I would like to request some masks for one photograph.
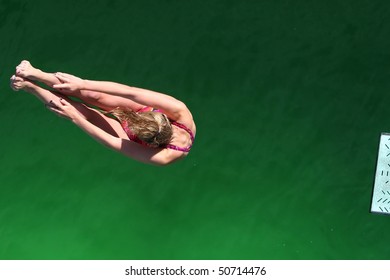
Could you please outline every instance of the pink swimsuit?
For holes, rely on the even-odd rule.
[[[184,125],[180,123],[171,120],[171,124],[179,128],[184,130],[190,135],[191,143],[188,147],[180,147],[170,144],[165,145],[163,148],[171,149],[184,152],[189,152],[192,146],[193,140],[194,142],[194,136],[192,131]],[[121,122],[121,126],[128,136],[130,140],[145,146],[148,146],[148,144],[139,139],[135,134],[133,134],[129,126],[127,120],[126,122],[125,120]],[[149,109],[150,111],[150,107],[145,107],[136,112],[143,112],[148,111],[144,109]],[[152,109],[152,111],[161,112],[160,110],[156,109]]]

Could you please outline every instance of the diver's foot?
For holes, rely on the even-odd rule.
[[[16,76],[29,79],[34,80],[38,79],[42,71],[32,66],[30,62],[26,60],[23,60],[16,68]]]
[[[10,86],[14,91],[25,90],[25,91],[30,92],[34,89],[35,85],[30,81],[18,76],[14,75],[10,78]]]

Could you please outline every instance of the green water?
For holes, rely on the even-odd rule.
[[[369,213],[377,150],[380,132],[390,132],[388,101],[390,89],[390,2],[385,0],[305,1],[276,0],[240,1],[140,1],[22,1],[0,0],[0,100],[1,104],[0,195],[0,259],[386,259],[390,257],[389,241],[390,217]],[[69,72],[85,78],[115,81],[168,93],[184,101],[192,111],[197,125],[197,138],[192,151],[185,160],[164,168],[143,165],[104,148],[68,121],[57,117],[31,96],[9,90],[7,81],[22,58],[45,70]]]

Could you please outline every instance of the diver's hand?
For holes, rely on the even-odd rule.
[[[53,88],[57,89],[61,91],[74,92],[76,92],[84,88],[85,81],[82,79],[73,75],[57,72],[59,73],[55,73],[55,75],[61,82],[62,83],[53,85]]]
[[[56,103],[52,101],[49,102],[46,106],[49,110],[55,113],[59,116],[73,121],[78,118],[81,117],[80,112],[70,103],[66,100],[64,99],[60,99],[58,103]]]

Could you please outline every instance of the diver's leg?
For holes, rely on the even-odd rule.
[[[58,93],[52,92],[43,88],[42,88],[31,81],[29,80],[24,79],[24,78],[13,75],[10,80],[10,85],[13,90],[17,91],[22,90],[29,93],[34,95],[35,96],[45,104],[50,105],[51,101],[54,102],[58,102],[60,98],[66,97]]]
[[[41,82],[51,87],[55,84],[61,83],[60,82],[55,76],[53,73],[47,73],[40,70],[32,66],[30,62],[26,60],[23,60],[16,68],[16,76],[18,76],[29,80]]]
[[[126,98],[115,96],[110,95],[102,92],[86,90],[82,90],[76,93],[64,92],[61,91],[62,94],[76,97],[80,99],[84,102],[98,107],[104,110],[108,111],[118,107],[122,107],[132,109],[133,111],[137,111],[144,107],[144,106]],[[30,80],[41,82],[52,88],[54,84],[61,83],[59,79],[52,73],[48,73],[36,68],[32,66],[30,62],[24,59],[16,68],[16,75],[23,78]]]
[[[11,88],[17,91],[22,90],[27,92],[35,96],[40,100],[47,106],[54,106],[60,102],[59,99],[63,98],[67,100],[80,112],[83,117],[95,125],[99,127],[114,136],[126,139],[128,139],[128,137],[122,128],[119,122],[105,115],[94,109],[90,108],[84,104],[70,100],[64,96],[55,92],[50,91],[39,86],[30,81],[14,75],[11,78],[10,84]]]

